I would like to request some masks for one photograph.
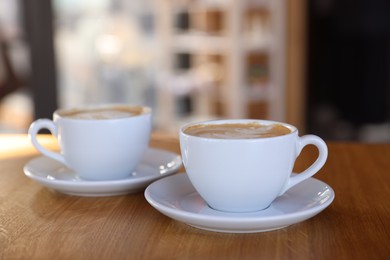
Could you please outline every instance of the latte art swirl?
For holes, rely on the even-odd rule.
[[[85,120],[98,120],[117,119],[131,117],[139,115],[143,113],[143,108],[136,106],[132,107],[118,106],[103,108],[83,109],[75,109],[60,113],[61,116],[74,119]]]
[[[97,119],[113,119],[129,117],[134,115],[133,113],[129,112],[122,111],[116,110],[103,110],[101,111],[95,111],[81,112],[74,115],[68,117],[70,117],[80,119],[88,119],[92,120]]]
[[[246,139],[263,138],[279,136],[287,134],[291,132],[290,129],[280,124],[263,125],[256,123],[250,123],[248,124],[211,124],[207,125],[205,124],[201,124],[189,127],[184,132],[190,135],[208,138],[221,139]]]

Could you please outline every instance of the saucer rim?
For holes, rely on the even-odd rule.
[[[98,192],[94,191],[91,193],[89,190],[75,192],[73,188],[87,188],[92,189],[103,188],[107,189],[107,187],[112,186],[117,188],[124,186],[141,184],[144,182],[149,182],[142,187],[146,187],[154,181],[168,176],[178,172],[182,164],[181,156],[178,154],[169,150],[158,148],[149,147],[148,150],[154,152],[163,153],[172,157],[172,161],[175,162],[174,166],[163,173],[152,175],[154,176],[132,176],[130,175],[124,178],[111,180],[88,180],[82,179],[78,180],[50,179],[37,175],[32,170],[32,164],[44,160],[48,160],[59,165],[64,165],[53,159],[43,155],[35,157],[30,160],[24,165],[23,169],[24,175],[46,187],[66,194],[78,196],[91,196],[92,193],[96,196],[101,196],[97,194],[105,193],[110,194],[119,192]],[[131,193],[133,189],[130,186],[129,189],[122,188],[122,194]],[[142,161],[137,167],[144,166],[150,166],[152,165]],[[74,171],[65,166],[70,171],[74,173]],[[137,188],[139,192],[142,188]]]
[[[246,213],[235,213],[223,212],[224,215],[213,215],[191,212],[181,208],[173,208],[160,203],[154,199],[150,193],[154,186],[161,184],[160,181],[168,181],[174,178],[186,178],[193,190],[189,190],[187,194],[197,193],[193,187],[186,173],[184,172],[154,182],[145,189],[144,195],[149,204],[163,214],[178,221],[183,222],[191,226],[206,230],[217,232],[232,233],[249,233],[271,231],[304,221],[316,215],[328,207],[335,200],[335,192],[331,186],[322,181],[312,177],[304,181],[314,181],[330,190],[330,194],[326,201],[308,209],[302,209],[298,211],[274,216],[259,216],[253,215],[249,216],[245,216]],[[230,224],[242,224],[239,226],[250,225],[259,225],[271,222],[285,222],[289,219],[288,223],[272,225],[275,227],[266,229],[253,227],[248,229],[240,228],[233,229],[232,227],[226,228],[212,228],[213,224],[220,226],[222,221],[226,227]],[[208,227],[199,225],[193,222],[197,222],[200,221],[208,221]],[[213,212],[220,212],[213,209],[209,207]],[[259,213],[264,212],[264,210],[260,210]],[[182,220],[184,218],[188,219],[186,221]],[[254,214],[257,212],[252,212],[250,213]]]

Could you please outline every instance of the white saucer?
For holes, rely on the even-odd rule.
[[[26,176],[38,182],[44,186],[69,195],[84,196],[111,196],[137,192],[143,189],[152,182],[158,179],[174,173],[178,171],[182,164],[181,157],[174,153],[159,149],[149,148],[140,163],[132,174],[127,178],[117,180],[99,181],[91,181],[80,179],[75,172],[56,161],[44,156],[35,158],[28,162],[24,167],[24,171]]]
[[[165,215],[174,219],[180,221],[197,228],[212,231],[230,233],[249,233],[269,231],[279,229],[308,219],[316,215],[330,205],[334,199],[335,195],[333,189],[326,184],[318,180],[311,178],[301,183],[287,191],[284,195],[276,199],[269,208],[261,211],[248,213],[230,213],[217,211],[210,208],[194,189],[186,174],[178,174],[157,181],[148,186],[144,193],[147,200],[152,206]]]

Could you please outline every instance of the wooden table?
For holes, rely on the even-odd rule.
[[[25,177],[22,168],[29,160],[39,155],[30,144],[26,135],[0,135],[0,259],[390,259],[390,197],[390,144],[329,143],[329,158],[325,166],[315,177],[330,185],[335,191],[336,198],[332,205],[318,215],[308,220],[277,231],[251,234],[228,234],[203,231],[173,220],[159,213],[147,203],[142,192],[130,195],[101,198],[72,197],[54,192]],[[179,152],[177,138],[160,134],[154,134],[151,146]],[[308,149],[301,155],[296,165],[296,170],[302,169],[315,158],[315,151]],[[55,146],[53,138],[42,135],[42,141],[49,146]]]

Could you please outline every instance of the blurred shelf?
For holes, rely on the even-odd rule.
[[[173,48],[178,52],[200,52],[214,54],[212,53],[221,54],[225,54],[229,47],[228,44],[227,37],[223,36],[215,35],[210,35],[206,33],[200,32],[193,32],[189,33],[180,33],[173,36]]]
[[[177,54],[185,54],[192,57],[183,63],[189,71],[198,70],[204,73],[194,74],[192,85],[198,81],[210,83],[210,88],[196,88],[187,92],[187,100],[191,103],[188,117],[184,121],[199,121],[203,119],[219,117],[226,118],[235,118],[256,117],[284,121],[285,79],[285,40],[286,36],[284,20],[286,4],[284,0],[251,0],[237,1],[209,0],[179,1],[167,0],[159,2],[158,28],[164,48],[161,49],[161,64],[165,65],[164,73],[172,78],[181,77],[180,69],[174,66],[172,61]],[[161,93],[159,97],[161,109],[158,109],[162,127],[171,127],[175,121],[183,122],[181,115],[176,113],[175,100],[179,97],[172,93]],[[215,71],[209,69],[218,67]],[[175,15],[179,16],[176,20]]]

